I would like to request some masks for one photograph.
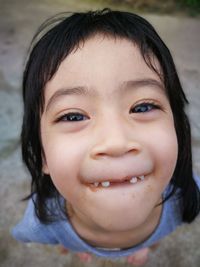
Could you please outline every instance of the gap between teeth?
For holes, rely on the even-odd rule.
[[[144,178],[144,175],[136,177],[132,177],[129,181],[132,185],[133,184],[137,183],[138,179],[143,180],[144,180],[145,176]],[[108,181],[103,181],[105,182],[98,183],[100,182],[94,182],[94,186],[96,187],[100,186],[98,185],[101,184],[102,187],[109,187],[110,186],[110,182]]]

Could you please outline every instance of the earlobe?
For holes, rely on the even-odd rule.
[[[42,172],[45,174],[49,174],[49,170],[47,164],[46,163],[44,164],[43,162]]]
[[[43,155],[42,164],[42,171],[43,173],[48,175],[49,173],[49,171],[47,163],[45,158],[44,157]]]

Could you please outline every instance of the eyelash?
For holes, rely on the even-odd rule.
[[[129,113],[145,113],[153,111],[151,110],[161,109],[161,106],[153,102],[143,102],[136,105],[132,108],[131,109]],[[63,115],[56,120],[56,122],[76,122],[83,121],[88,119],[88,117],[78,112],[70,112]],[[140,112],[139,110],[140,108]]]
[[[76,112],[72,112],[65,114],[60,117],[55,121],[58,122],[77,122],[82,121],[87,119],[88,118],[84,115],[80,113]],[[85,117],[85,119],[80,119],[82,116],[82,118]],[[77,119],[74,119],[75,118]]]
[[[130,114],[132,110],[133,112],[131,113],[146,113],[152,111],[152,110],[161,109],[161,106],[156,103],[152,101],[147,101],[149,102],[143,102],[136,105],[132,108],[131,109]],[[140,111],[138,111],[135,109],[140,109]],[[145,107],[146,109],[144,112]],[[134,110],[136,111],[133,111]]]

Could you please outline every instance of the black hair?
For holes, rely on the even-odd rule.
[[[191,138],[190,124],[187,116],[184,110],[185,106],[188,102],[181,86],[173,60],[169,50],[159,36],[151,24],[141,17],[133,13],[104,9],[99,11],[92,11],[80,13],[63,13],[59,17],[55,17],[45,22],[38,31],[33,39],[30,53],[23,76],[23,89],[24,113],[21,137],[22,145],[22,157],[32,177],[31,194],[25,199],[34,198],[35,209],[37,216],[43,223],[47,223],[55,219],[53,215],[48,212],[47,199],[55,199],[59,204],[59,194],[52,181],[50,176],[42,173],[43,155],[43,151],[40,132],[40,119],[44,106],[44,88],[46,84],[53,76],[61,63],[74,49],[78,48],[80,44],[95,34],[101,34],[117,38],[125,38],[131,41],[137,45],[147,65],[155,71],[162,78],[174,117],[174,122],[178,143],[178,157],[176,166],[170,182],[171,190],[164,201],[166,201],[180,189],[179,197],[182,197],[182,218],[184,222],[192,222],[200,210],[200,192],[193,178],[192,167]],[[152,61],[152,55],[157,58],[161,67],[162,73],[159,73]],[[33,198],[36,192],[37,197]]]

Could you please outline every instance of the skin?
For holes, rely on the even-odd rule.
[[[87,40],[76,50],[64,59],[54,76],[45,86],[45,107],[41,119],[41,136],[45,155],[43,167],[43,171],[51,176],[53,182],[60,193],[66,200],[72,211],[70,218],[72,225],[80,236],[92,245],[109,248],[114,247],[126,248],[134,245],[146,239],[155,229],[159,221],[162,210],[162,205],[156,206],[162,200],[162,193],[170,181],[176,165],[178,149],[172,111],[161,80],[145,63],[136,45],[128,40],[97,35]],[[124,179],[145,174],[145,179],[134,184],[125,183]],[[106,188],[92,186],[93,182],[110,181],[112,186]],[[75,117],[69,117],[69,113],[76,113]],[[78,117],[80,121],[68,121]],[[159,64],[154,59],[155,64],[159,69]]]

